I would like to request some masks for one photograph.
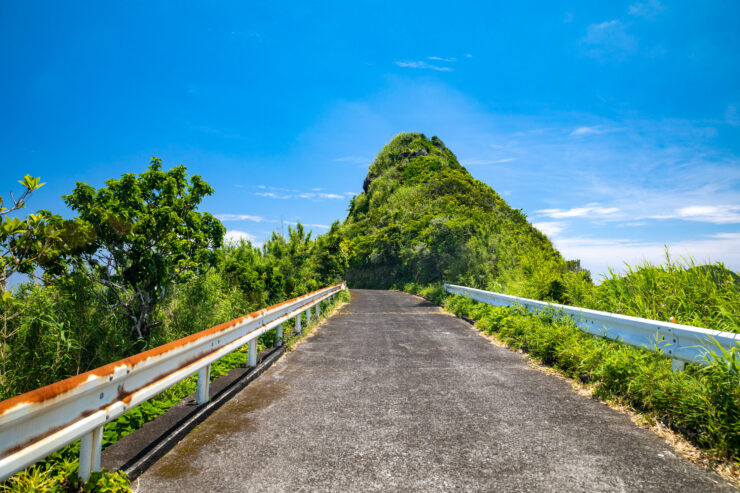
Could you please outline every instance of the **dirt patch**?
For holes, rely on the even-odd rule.
[[[162,478],[171,479],[198,473],[198,469],[192,465],[197,462],[198,452],[203,446],[216,440],[222,435],[255,431],[255,418],[254,413],[266,408],[286,395],[290,392],[290,387],[271,381],[262,383],[258,382],[252,383],[244,393],[236,399],[230,401],[200,425],[190,432],[188,436],[176,445],[163,460],[159,461],[152,469],[153,474]]]

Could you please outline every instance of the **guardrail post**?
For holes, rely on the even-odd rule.
[[[202,404],[207,403],[209,399],[210,377],[210,373],[211,365],[209,364],[200,369],[198,372],[196,399],[197,404]]]
[[[320,302],[318,302],[315,306],[315,314],[317,321],[319,320],[320,316]]]
[[[249,341],[248,346],[248,366],[253,368],[257,366],[257,340],[256,338]]]
[[[685,362],[680,360],[674,359],[672,359],[671,364],[671,366],[672,370],[677,371],[683,371],[685,368]]]
[[[84,481],[88,480],[92,472],[98,472],[100,469],[102,446],[103,426],[99,426],[81,438],[78,472],[79,477]]]
[[[282,346],[283,330],[283,324],[281,324],[277,326],[276,331],[276,339],[275,346],[278,347]]]
[[[309,307],[306,311],[306,325],[307,327],[310,323],[311,317],[311,308]]]
[[[300,335],[302,331],[302,326],[301,328],[302,320],[302,315],[300,312],[295,318],[295,334]]]

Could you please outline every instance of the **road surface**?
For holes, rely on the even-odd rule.
[[[585,491],[735,491],[717,475],[705,470],[676,455],[664,441],[600,402],[575,394],[567,381],[533,369],[523,356],[490,343],[467,323],[414,296],[390,291],[352,290],[352,301],[321,325],[314,333],[205,421],[137,480],[140,492],[239,491]]]

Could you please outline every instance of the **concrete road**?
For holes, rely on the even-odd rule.
[[[567,382],[529,367],[523,356],[491,344],[466,323],[415,297],[395,292],[352,290],[352,302],[327,321],[315,333],[204,422],[138,480],[138,492],[241,491],[558,491],[673,491],[698,492],[734,490],[724,480],[676,455],[659,437],[634,425],[629,418],[593,400],[575,394]]]

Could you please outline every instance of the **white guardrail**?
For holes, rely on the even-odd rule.
[[[292,318],[296,319],[295,331],[301,333],[301,314],[306,311],[307,321],[311,319],[311,308],[315,308],[315,316],[319,317],[321,301],[328,300],[347,287],[344,282],[269,307],[125,359],[0,402],[0,481],[8,477],[76,440],[81,438],[79,469],[80,478],[87,479],[91,473],[100,469],[102,438],[104,425],[192,374],[198,372],[197,403],[202,404],[208,401],[210,368],[212,362],[248,343],[248,365],[254,367],[257,363],[256,340],[262,334],[276,327],[278,340],[282,341],[282,324]]]
[[[614,340],[643,349],[659,352],[671,358],[673,370],[682,370],[687,362],[706,365],[709,351],[718,352],[718,345],[729,352],[734,348],[740,349],[740,334],[720,331],[611,313],[559,304],[544,302],[461,286],[445,284],[445,290],[450,293],[465,296],[480,302],[496,306],[504,306],[521,305],[533,312],[553,311],[569,315],[578,327],[588,333]]]

